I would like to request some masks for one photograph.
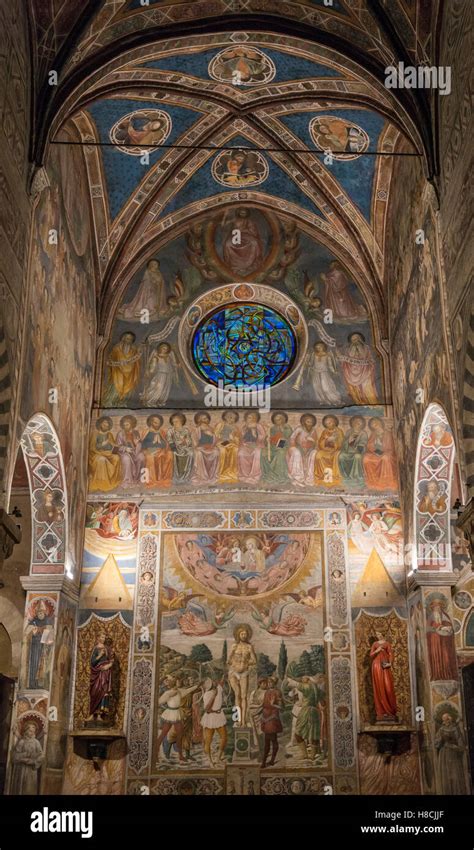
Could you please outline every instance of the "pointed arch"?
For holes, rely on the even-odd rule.
[[[20,442],[27,471],[30,490],[32,519],[32,542],[30,574],[63,574],[66,570],[66,558],[68,539],[68,512],[66,482],[62,453],[58,436],[53,424],[44,413],[37,413],[31,417],[24,429]]]
[[[443,407],[436,401],[428,406],[423,419],[418,439],[415,474],[414,493],[414,523],[416,551],[414,569],[426,571],[452,571],[451,550],[450,513],[452,479],[456,450],[452,428]]]

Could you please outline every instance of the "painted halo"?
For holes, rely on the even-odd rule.
[[[360,126],[341,117],[332,115],[318,115],[310,121],[309,130],[311,137],[316,147],[322,151],[330,151],[334,159],[344,161],[355,159],[367,150],[370,142],[368,134]]]
[[[128,113],[118,120],[112,127],[109,134],[111,141],[124,153],[134,156],[139,156],[148,151],[152,151],[154,146],[163,144],[169,136],[172,126],[172,119],[166,112],[156,109],[142,109]]]

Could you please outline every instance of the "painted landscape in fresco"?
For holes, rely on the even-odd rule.
[[[223,770],[236,749],[247,753],[247,761],[287,769],[296,767],[321,768],[328,765],[328,733],[326,663],[323,636],[323,561],[321,532],[206,532],[169,533],[165,535],[159,609],[161,624],[154,744],[154,773],[180,769],[208,768]],[[182,724],[177,728],[173,723],[173,707],[181,706]]]

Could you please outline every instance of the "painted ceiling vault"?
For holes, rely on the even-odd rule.
[[[395,92],[383,86],[383,67],[399,60],[428,60],[432,46],[429,2],[336,0],[329,6],[321,0],[273,3],[262,0],[212,0],[201,2],[154,0],[108,0],[94,4],[32,0],[32,15],[37,34],[37,77],[42,111],[37,121],[36,156],[41,161],[50,145],[80,139],[88,170],[98,266],[101,280],[99,329],[107,328],[129,282],[149,257],[206,211],[218,211],[241,202],[262,209],[279,209],[307,232],[311,228],[318,238],[352,273],[368,298],[384,334],[385,311],[383,286],[385,217],[389,195],[394,151],[425,158],[428,170],[433,153],[421,102],[410,92]],[[58,86],[47,86],[46,73],[53,68],[59,72]],[[194,23],[205,18],[210,27],[196,29]]]

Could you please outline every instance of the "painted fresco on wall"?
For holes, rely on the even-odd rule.
[[[57,594],[51,594],[29,593],[27,600],[24,634],[22,646],[22,654],[20,688],[27,691],[39,689],[49,691],[55,634],[55,627],[57,603]]]
[[[132,610],[135,590],[135,583],[137,548],[138,510],[136,504],[124,502],[96,502],[87,504],[80,603],[81,608],[100,610]]]
[[[398,487],[391,419],[384,417],[382,408],[361,408],[356,415],[349,411],[316,415],[311,413],[278,411],[270,415],[251,410],[191,411],[168,414],[131,414],[99,416],[92,424],[89,458],[89,492],[143,492],[158,491],[217,492],[258,487],[262,491],[295,493],[313,489],[324,492],[396,492]],[[388,520],[375,521],[372,513],[369,527],[362,523],[360,538],[368,542],[367,528],[385,551],[395,547],[400,537],[400,524],[395,509],[388,513],[382,505],[380,511]],[[368,518],[369,509],[364,507],[364,517]]]
[[[23,384],[20,415],[25,424],[40,409],[50,417],[57,431],[64,461],[68,491],[70,523],[69,546],[71,561],[77,563],[82,540],[86,487],[84,459],[88,429],[94,355],[94,273],[90,233],[89,200],[83,158],[78,146],[60,145],[51,150],[47,168],[50,185],[42,190],[33,216],[30,270],[32,296],[26,330],[25,379]],[[73,141],[75,137],[68,131],[62,131],[62,140]]]
[[[291,407],[340,407],[351,404],[372,405],[384,401],[380,356],[375,349],[368,307],[350,272],[325,248],[296,227],[295,223],[250,206],[230,208],[198,223],[157,252],[131,280],[118,307],[103,365],[102,404],[105,408],[144,407],[202,406],[208,377],[196,362],[196,354],[206,356],[195,340],[202,322],[213,319],[213,333],[205,340],[223,364],[230,363],[223,375],[225,385],[233,382],[232,357],[254,357],[246,334],[266,345],[265,363],[272,360],[275,333],[260,319],[258,334],[246,321],[236,324],[228,310],[246,301],[259,317],[261,310],[280,310],[285,305],[284,319],[297,331],[296,355],[284,382],[272,388],[272,405]],[[218,305],[224,312],[218,329],[213,315]],[[269,383],[263,375],[251,384]],[[206,303],[198,301],[209,291]]]
[[[124,620],[128,612],[119,612],[101,616],[93,612],[84,611],[81,618],[82,622],[77,631],[76,683],[73,719],[75,728],[102,729],[106,728],[123,729],[125,708],[131,624],[131,616]]]
[[[404,565],[404,539],[399,500],[372,503],[362,500],[349,504],[347,508],[347,520],[348,552],[351,565],[350,576],[352,594],[351,599],[352,608],[372,608],[384,609],[394,607],[401,613],[405,606],[405,595],[404,584],[406,569]]]
[[[159,609],[161,621],[158,688],[155,699],[154,772],[194,768],[223,769],[236,751],[257,766],[298,767],[324,767],[328,762],[328,733],[326,660],[323,636],[323,551],[320,533],[195,533],[165,533]],[[183,723],[176,724],[178,710]]]

